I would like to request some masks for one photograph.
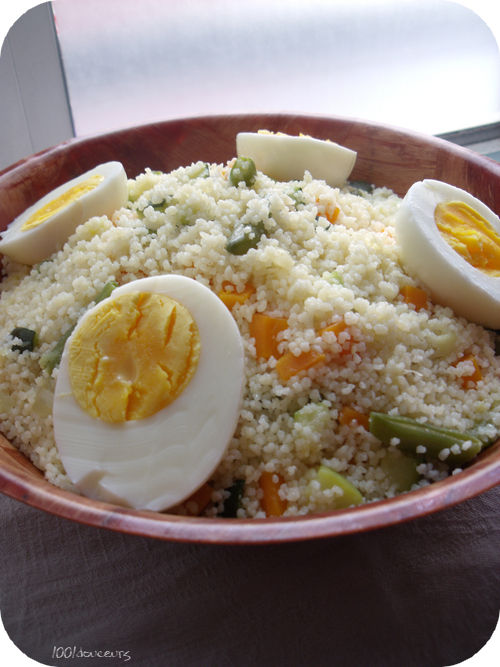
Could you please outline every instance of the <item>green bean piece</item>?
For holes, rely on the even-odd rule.
[[[99,303],[106,298],[110,296],[112,292],[119,284],[115,281],[110,281],[105,284],[100,292],[96,296],[94,300],[95,304]]]
[[[32,351],[38,342],[38,337],[37,333],[33,330],[28,328],[22,327],[16,327],[10,332],[10,336],[17,339],[21,341],[20,343],[13,344],[11,348],[13,352],[14,351],[24,352],[27,351]]]
[[[235,161],[230,172],[230,180],[233,186],[238,186],[239,182],[244,182],[249,188],[255,182],[256,172],[255,164],[251,158],[239,157]]]
[[[75,327],[73,326],[64,332],[55,345],[40,358],[40,366],[50,374],[55,367],[59,365],[67,339],[69,338]]]
[[[226,250],[233,255],[244,255],[252,248],[256,248],[262,235],[265,233],[264,222],[260,222],[255,225],[241,225],[236,227],[226,245]]]
[[[229,495],[224,502],[224,506],[220,516],[226,518],[236,518],[237,514],[237,510],[241,507],[241,502],[245,485],[245,481],[242,479],[237,479],[227,490]]]
[[[390,445],[393,438],[399,439],[398,447],[404,452],[425,458],[444,460],[447,464],[458,465],[468,462],[475,458],[485,445],[475,436],[469,433],[464,433],[418,422],[408,417],[387,415],[383,413],[371,412],[369,419],[369,429],[372,434],[386,445]],[[420,446],[426,447],[426,451],[422,453],[416,450]],[[452,451],[456,444],[461,450],[457,452]]]

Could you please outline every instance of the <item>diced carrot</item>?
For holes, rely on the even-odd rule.
[[[368,415],[361,413],[353,408],[349,406],[342,406],[339,416],[339,423],[342,425],[349,425],[355,422],[361,426],[366,430],[370,429],[369,428],[369,419]]]
[[[406,303],[414,306],[415,310],[418,311],[429,306],[429,303],[427,294],[423,289],[410,285],[405,285],[400,289],[400,293]]]
[[[348,327],[344,320],[339,321],[323,328],[318,332],[321,337],[325,332],[332,332],[336,335],[337,339],[340,333],[344,331],[348,331]],[[340,354],[343,355],[350,353],[353,340],[351,335],[350,338],[342,343],[339,343],[342,347]]]
[[[325,361],[325,354],[311,350],[296,356],[289,352],[280,357],[276,365],[276,369],[281,380],[286,381],[301,371],[306,370]]]
[[[222,288],[218,295],[223,302],[230,310],[237,304],[244,304],[255,292],[255,288],[250,284],[246,284],[244,288],[241,292],[237,291],[235,286],[231,283],[227,281],[223,283]]]
[[[213,490],[209,483],[205,483],[186,500],[183,504],[188,514],[198,516],[207,506],[211,500],[211,496]]]
[[[457,360],[453,365],[455,368],[459,364],[466,361],[472,362],[474,369],[469,375],[461,376],[462,387],[466,389],[470,387],[469,383],[471,383],[475,386],[483,377],[481,369],[475,356],[469,353],[464,355]]]
[[[259,480],[259,485],[263,493],[261,500],[261,506],[267,516],[281,516],[284,512],[286,510],[287,504],[286,500],[282,499],[279,494],[280,487],[283,482],[283,479],[280,475],[266,471],[263,471]]]
[[[273,317],[263,313],[255,313],[249,327],[250,336],[255,339],[255,343],[257,358],[268,359],[272,356],[278,359],[281,356],[278,350],[279,341],[277,339],[278,334],[289,327],[287,319],[279,317]]]
[[[327,208],[325,212],[325,216],[330,223],[333,224],[337,219],[340,212],[340,208],[336,205],[332,212],[331,209]]]

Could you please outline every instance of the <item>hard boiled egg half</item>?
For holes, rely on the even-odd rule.
[[[219,463],[236,428],[244,377],[244,352],[239,330],[229,310],[211,290],[193,279],[176,275],[164,275],[137,280],[115,289],[112,295],[86,312],[66,343],[57,378],[53,411],[55,440],[65,471],[76,486],[85,496],[134,508],[161,511],[182,502],[207,480]]]
[[[331,141],[314,138],[303,134],[296,136],[280,133],[273,133],[266,130],[261,130],[257,132],[242,132],[237,134],[236,145],[238,157],[247,157],[253,160],[257,169],[274,179],[280,181],[299,180],[303,179],[305,170],[309,171],[314,178],[325,180],[330,186],[335,187],[343,185],[349,176],[355,164],[357,152]]]
[[[427,287],[434,301],[453,309],[456,314],[490,328],[500,328],[500,218],[479,200],[464,190],[437,180],[427,179],[411,185],[396,215],[395,230],[404,267]]]
[[[128,198],[127,177],[122,164],[113,160],[100,165],[56,188],[50,192],[16,218],[3,233],[0,242],[0,252],[21,263],[31,265],[42,261],[61,248],[69,236],[73,233],[77,226],[94,216],[109,215],[126,204]]]

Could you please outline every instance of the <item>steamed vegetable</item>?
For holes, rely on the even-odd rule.
[[[259,482],[259,485],[263,493],[261,501],[261,505],[267,516],[281,516],[284,512],[287,505],[286,501],[281,498],[279,494],[279,490],[283,480],[281,476],[275,473],[264,471],[261,475]]]
[[[11,337],[21,342],[12,345],[11,350],[22,352],[28,351],[32,351],[37,344],[39,338],[35,330],[23,327],[15,327],[10,333]]]
[[[483,449],[483,443],[476,436],[419,422],[408,417],[390,415],[371,411],[369,421],[369,429],[373,435],[387,445],[396,444],[403,452],[435,459],[444,460],[448,463],[457,465],[465,463],[473,459]]]
[[[337,487],[343,491],[342,495],[336,497],[334,503],[336,509],[346,508],[363,502],[363,497],[357,488],[344,476],[325,465],[321,465],[317,472],[317,477],[322,489],[328,489],[333,487]]]

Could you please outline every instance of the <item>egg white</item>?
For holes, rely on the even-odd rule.
[[[68,352],[72,338],[67,341],[61,361],[56,384],[53,412],[56,445],[66,472],[77,488],[88,497],[140,509],[161,511],[178,504],[188,497],[208,479],[219,463],[236,428],[244,380],[244,350],[239,330],[229,310],[211,290],[193,279],[176,275],[143,278],[115,289],[110,298],[137,291],[165,294],[181,303],[189,310],[199,329],[201,348],[199,361],[194,376],[179,397],[166,407],[148,418],[116,424],[111,424],[91,417],[78,405],[72,394],[68,368]],[[87,312],[78,323],[79,327],[91,311]]]
[[[3,233],[0,242],[0,252],[20,263],[32,265],[42,261],[61,248],[66,240],[75,230],[77,226],[94,216],[109,215],[126,204],[128,197],[127,177],[123,165],[119,162],[113,161],[102,164],[67,182],[56,188],[43,197],[12,221]],[[71,188],[92,177],[95,173],[105,177],[96,187],[70,202],[37,226],[26,230],[21,229],[25,222],[40,209],[62,195]]]
[[[307,169],[315,179],[324,179],[330,186],[335,187],[343,185],[349,176],[355,164],[357,152],[333,142],[322,140],[305,135],[295,136],[279,133],[275,134],[263,131],[255,133],[249,132],[238,133],[236,138],[237,156],[242,157],[248,157],[253,160],[258,170],[278,181],[302,180]]]
[[[453,309],[456,314],[476,323],[495,329],[500,328],[500,277],[491,276],[472,266],[448,244],[439,231],[434,218],[435,208],[439,202],[461,201],[472,207],[491,224],[496,233],[500,235],[500,218],[482,202],[467,192],[457,187],[432,179],[426,179],[411,185],[396,215],[395,232],[402,262],[406,269],[426,286],[435,302]]]

